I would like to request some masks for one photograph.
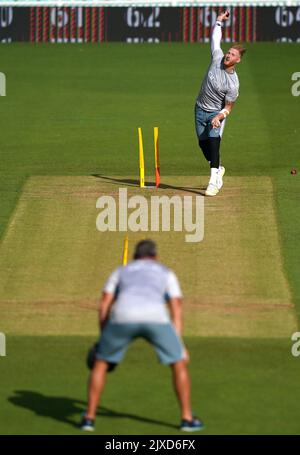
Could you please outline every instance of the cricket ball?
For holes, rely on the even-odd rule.
[[[291,175],[296,175],[297,173],[297,171],[294,167],[291,171]]]

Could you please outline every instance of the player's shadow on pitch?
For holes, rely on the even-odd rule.
[[[164,426],[169,428],[178,429],[178,426],[174,425],[170,423],[158,420],[140,416],[133,414],[129,413],[125,413],[112,410],[106,407],[101,406],[97,414],[100,416],[106,417],[117,418],[124,418],[134,420],[140,422],[159,425]]]
[[[139,180],[135,179],[121,178],[110,177],[99,174],[90,174],[94,177],[105,180],[113,184],[117,185],[121,184],[133,187],[138,187],[141,185],[140,184]],[[205,194],[206,187],[201,187],[197,188],[193,187],[184,187],[176,186],[168,184],[160,183],[159,189],[173,189],[186,192],[204,196]],[[151,187],[155,188],[155,184],[151,182],[145,182],[145,186],[147,187]]]
[[[59,422],[66,423],[74,427],[78,428],[82,412],[85,410],[86,402],[80,400],[62,397],[44,395],[40,393],[26,390],[18,390],[14,391],[14,395],[8,398],[8,401],[16,406],[31,410],[36,415],[42,417],[49,417]],[[97,415],[104,418],[125,418],[140,422],[164,426],[170,428],[176,429],[178,427],[170,423],[133,414],[120,412],[102,406],[97,410]]]

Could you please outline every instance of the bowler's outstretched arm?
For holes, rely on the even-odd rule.
[[[212,57],[216,50],[220,50],[221,49],[222,31],[222,22],[227,19],[228,19],[229,15],[229,11],[226,11],[222,13],[217,17],[217,20],[212,30],[211,39],[211,51]]]
[[[212,31],[211,38],[211,54],[213,57],[214,52],[221,49],[222,31],[221,26],[221,22],[217,21],[214,26]]]

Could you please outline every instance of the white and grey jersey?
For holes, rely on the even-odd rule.
[[[235,102],[239,93],[239,80],[235,70],[231,73],[225,70],[224,63],[223,65],[224,54],[220,47],[221,37],[221,28],[217,23],[213,30],[211,40],[211,62],[201,86],[201,88],[196,102],[202,109],[208,112],[212,112],[219,111],[224,108],[225,104],[229,102]]]
[[[140,259],[132,262],[127,266],[118,268],[112,273],[104,287],[104,291],[117,295],[116,300],[113,304],[110,319],[113,323],[136,323],[141,322],[168,323],[170,319],[166,304],[166,298],[180,298],[182,295],[179,283],[175,273],[155,260],[147,259]]]

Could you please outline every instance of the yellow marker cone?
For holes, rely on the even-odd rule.
[[[138,128],[138,135],[139,153],[139,159],[140,177],[140,186],[142,189],[145,185],[144,176],[144,153],[143,148],[142,129],[140,128]]]
[[[155,163],[155,173],[156,187],[159,187],[160,183],[160,173],[159,154],[159,140],[158,142],[159,136],[159,132],[158,127],[154,127],[154,143]]]
[[[126,236],[124,240],[123,256],[122,261],[123,266],[127,265],[128,259],[128,236]]]

